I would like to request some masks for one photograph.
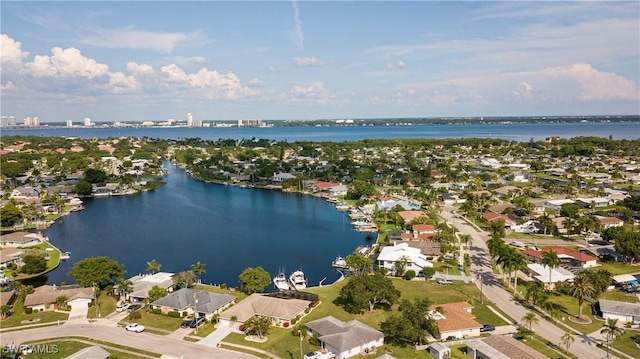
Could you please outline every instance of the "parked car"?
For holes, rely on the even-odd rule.
[[[139,333],[143,332],[145,329],[145,327],[136,323],[131,323],[133,324],[129,324],[124,328],[128,331]]]
[[[116,310],[117,312],[121,312],[125,310],[129,307],[129,304],[125,303],[119,303],[118,305],[117,303]]]
[[[438,284],[443,285],[451,285],[452,283],[452,281],[447,279],[441,279],[437,281]]]
[[[510,245],[518,248],[525,248],[525,247],[524,243],[517,241],[512,241],[508,244]]]
[[[195,328],[200,325],[204,322],[205,318],[198,318],[194,321],[191,321],[189,327],[191,328]]]
[[[452,340],[456,340],[456,336],[448,336],[446,339],[447,341]]]
[[[138,310],[143,307],[142,306],[141,304],[130,304],[127,309],[129,312],[133,312]]]
[[[180,328],[189,328],[191,325],[192,320],[184,320],[181,324]]]
[[[485,332],[494,331],[495,329],[496,328],[492,325],[488,324],[485,324],[480,328],[480,332]]]

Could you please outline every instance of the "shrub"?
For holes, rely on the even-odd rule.
[[[409,270],[405,272],[404,277],[406,280],[410,280],[414,278],[415,278],[416,274],[414,270]]]
[[[304,312],[306,313],[304,314],[308,314],[310,310],[310,308],[308,307],[306,307]]]
[[[24,309],[26,315],[27,314],[32,314],[33,310],[33,308],[29,307],[28,307]]]
[[[177,311],[171,311],[167,313],[169,317],[177,318],[181,318],[181,313]]]
[[[290,324],[289,322],[284,322],[282,326],[285,328],[288,328]]]
[[[159,308],[154,308],[152,311],[153,314],[161,314],[161,309]]]
[[[183,317],[187,317],[188,313],[185,311],[182,312],[182,317],[185,318]]]
[[[226,283],[222,283],[220,286],[221,289],[227,289],[227,285]]]
[[[244,332],[245,328],[245,326],[246,325],[242,324],[239,326],[239,330],[242,332]]]

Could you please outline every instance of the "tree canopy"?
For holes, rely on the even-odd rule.
[[[370,313],[378,305],[385,304],[388,308],[395,303],[400,297],[400,292],[393,285],[392,280],[379,273],[373,275],[363,274],[352,276],[349,281],[341,290],[339,295],[334,302],[335,304],[343,307],[347,312],[357,314],[362,313],[367,309]]]
[[[79,286],[87,287],[88,286],[97,285],[101,288],[103,288],[110,284],[114,284],[117,279],[123,276],[125,272],[124,265],[120,264],[116,261],[105,256],[101,256],[99,257],[90,257],[75,263],[68,273],[70,277],[74,278]]]
[[[394,344],[401,346],[413,345],[415,343],[419,343],[429,334],[436,338],[440,336],[439,329],[434,319],[429,314],[429,307],[432,303],[426,298],[416,298],[413,303],[403,298],[400,304],[399,309],[399,314],[394,314],[387,318],[387,320],[381,323],[381,329],[385,334],[388,341]]]
[[[269,273],[260,266],[254,268],[250,267],[246,268],[239,276],[240,287],[241,291],[247,294],[250,294],[259,292],[263,292],[266,287],[271,283],[271,277]]]

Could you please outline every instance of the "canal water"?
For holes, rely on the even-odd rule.
[[[306,195],[292,194],[269,190],[243,188],[205,183],[191,178],[181,169],[170,166],[170,174],[164,178],[166,185],[153,191],[127,196],[86,199],[84,211],[72,213],[53,224],[45,233],[53,244],[63,251],[70,251],[72,257],[42,279],[48,283],[75,282],[67,274],[74,263],[88,257],[107,256],[125,265],[128,277],[144,272],[148,261],[154,259],[162,265],[161,271],[177,272],[187,270],[198,261],[205,263],[207,272],[202,277],[203,283],[226,284],[231,287],[237,286],[239,274],[247,267],[263,266],[273,277],[283,268],[288,274],[299,269],[304,270],[310,286],[315,286],[326,277],[324,284],[330,284],[340,276],[332,269],[331,262],[337,256],[350,254],[357,246],[372,244],[366,234],[354,231],[345,212],[339,212],[325,200]]]

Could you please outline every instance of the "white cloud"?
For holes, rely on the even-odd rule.
[[[55,46],[52,50],[52,56],[40,55],[36,55],[33,62],[26,64],[27,69],[29,69],[31,74],[38,77],[49,76],[54,76],[67,77],[76,76],[85,77],[91,79],[101,76],[109,75],[108,66],[97,62],[82,55],[80,50],[73,48],[63,49]]]
[[[1,54],[0,59],[0,63],[3,69],[7,66],[12,67],[17,67],[21,66],[23,59],[30,54],[27,52],[23,52],[21,48],[21,43],[11,38],[5,34],[0,34],[0,50]]]
[[[129,62],[126,67],[129,72],[135,76],[151,76],[155,75],[155,71],[152,66],[145,64],[139,64],[135,62]]]
[[[388,70],[392,70],[398,68],[402,68],[406,67],[406,64],[401,60],[399,60],[396,64],[388,63],[386,64],[385,68]]]
[[[316,57],[296,57],[292,59],[292,61],[295,66],[303,67],[318,66],[323,66],[325,62],[323,62]]]
[[[101,30],[92,35],[83,35],[79,37],[81,42],[95,46],[109,48],[126,48],[154,50],[163,53],[170,53],[179,45],[184,42],[191,41],[197,37],[198,33],[189,34],[181,33],[156,33],[147,31],[137,30],[130,27],[125,28]]]
[[[515,89],[514,94],[517,98],[523,98],[527,99],[532,97],[533,88],[534,87],[526,82],[522,82],[517,85],[516,91]]]

